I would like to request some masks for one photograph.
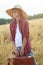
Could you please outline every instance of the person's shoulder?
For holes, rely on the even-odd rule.
[[[25,24],[28,24],[29,23],[27,18],[24,19]]]
[[[15,20],[12,19],[10,23],[10,25],[13,25],[15,21]]]
[[[26,23],[28,22],[27,18],[21,18],[21,22]]]

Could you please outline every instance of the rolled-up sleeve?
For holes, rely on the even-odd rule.
[[[30,23],[26,22],[24,31],[24,35],[27,40],[29,39],[29,24]]]
[[[10,39],[10,41],[14,41],[13,40],[11,32],[9,37]]]
[[[10,38],[10,41],[14,41],[13,34],[13,29],[12,31],[13,27],[12,23],[10,23],[10,36],[9,34]]]

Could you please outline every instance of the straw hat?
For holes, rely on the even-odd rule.
[[[20,13],[21,11],[24,17],[27,17],[27,13],[24,11],[20,5],[15,5],[13,8],[6,10],[6,13],[13,18],[13,14],[14,10],[18,10]]]

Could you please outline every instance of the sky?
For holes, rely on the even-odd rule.
[[[14,7],[16,5],[21,5],[21,6],[25,12],[29,15],[33,15],[41,13],[43,13],[43,0],[0,0],[0,18],[11,18],[5,11],[10,8]]]

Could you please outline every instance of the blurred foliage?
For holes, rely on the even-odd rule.
[[[35,19],[43,18],[43,14],[39,14],[35,15],[26,17],[28,18],[28,20]]]
[[[2,19],[4,18],[0,19],[0,25],[5,24],[11,23],[9,22],[13,19]]]

